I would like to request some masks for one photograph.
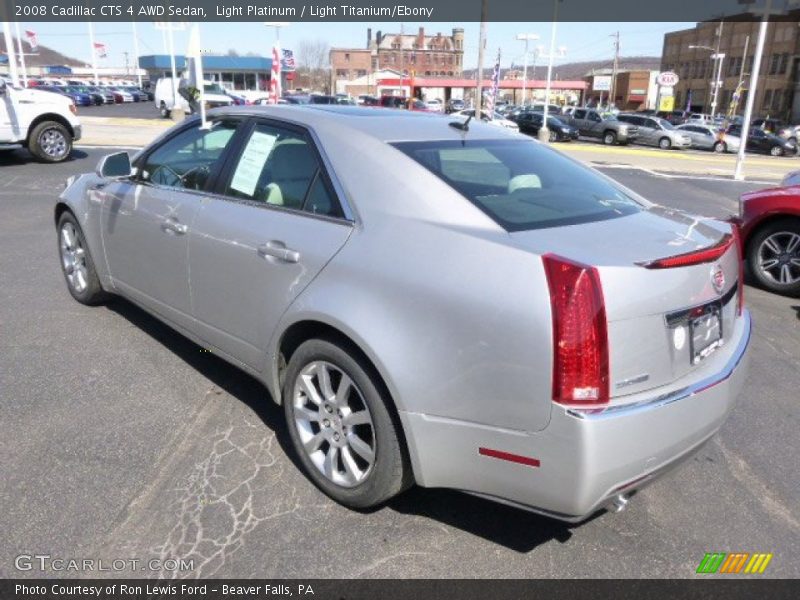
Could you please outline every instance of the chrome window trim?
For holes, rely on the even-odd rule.
[[[744,331],[731,357],[722,369],[715,374],[681,389],[635,403],[601,408],[566,408],[566,414],[575,418],[588,421],[597,421],[611,418],[624,417],[659,408],[684,400],[721,383],[728,379],[740,363],[746,351],[751,337],[752,323],[750,313],[745,309],[742,315],[744,322]]]

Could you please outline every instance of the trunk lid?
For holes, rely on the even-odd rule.
[[[732,240],[730,225],[710,219],[691,216],[657,206],[629,216],[580,225],[518,232],[510,234],[516,245],[537,254],[553,253],[597,268],[602,285],[608,326],[610,365],[610,392],[613,403],[624,402],[624,396],[666,385],[703,368],[706,362],[704,357],[695,363],[696,355],[705,344],[717,339],[717,321],[706,319],[707,313],[718,314],[723,343],[709,350],[708,354],[724,352],[737,315],[738,250]],[[647,264],[660,259],[691,253],[718,246],[722,253],[718,258],[696,264],[666,268],[648,268]]]

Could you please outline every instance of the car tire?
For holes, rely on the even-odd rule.
[[[73,298],[84,305],[96,305],[108,299],[108,295],[102,288],[84,234],[74,215],[66,210],[60,217],[57,224],[59,256],[62,269],[68,289]]]
[[[672,144],[671,140],[667,137],[664,137],[659,140],[659,147],[663,150],[667,150],[671,148]]]
[[[612,145],[616,144],[617,140],[617,136],[615,132],[611,131],[606,131],[603,135],[603,143],[606,145]]]
[[[718,141],[714,143],[712,150],[716,153],[723,153],[727,152],[727,146],[726,142]]]
[[[171,117],[170,116],[170,112],[165,103],[165,102],[162,101],[160,105],[160,111],[161,117],[166,119]]]
[[[35,126],[29,135],[28,144],[29,151],[39,160],[48,163],[55,163],[65,161],[71,154],[73,141],[72,136],[64,125],[55,121],[44,121]]]
[[[291,441],[306,474],[319,489],[340,504],[356,509],[365,509],[380,505],[409,487],[412,481],[408,458],[401,438],[400,425],[390,409],[388,393],[370,364],[348,344],[326,339],[312,339],[301,344],[289,359],[283,385],[283,404]],[[345,381],[351,382],[343,398],[335,397],[343,393],[341,387]],[[325,378],[328,382],[327,393],[323,392]],[[347,416],[358,414],[357,421]]]
[[[552,130],[549,133],[549,141],[550,143],[554,143],[558,141],[558,133]]]
[[[784,155],[784,151],[782,147],[781,146],[775,145],[770,148],[769,153],[772,157],[773,156],[779,157]]]
[[[785,218],[770,222],[756,231],[752,236],[747,246],[746,255],[748,270],[758,284],[764,288],[777,293],[795,296],[800,296],[800,219]],[[781,264],[781,254],[774,249],[787,250],[791,248],[791,252],[786,252],[789,262]],[[784,265],[788,266],[788,282],[782,283],[781,276],[786,272],[783,268]],[[773,267],[765,267],[773,260],[777,260],[778,264]]]

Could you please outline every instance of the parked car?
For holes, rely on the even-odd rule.
[[[548,116],[549,142],[578,140],[579,135],[577,129],[568,125],[556,117]],[[518,126],[521,132],[533,135],[538,135],[543,123],[543,113],[537,112],[527,111],[518,114],[516,117],[509,117],[509,119],[514,121]]]
[[[774,156],[795,155],[797,151],[797,147],[793,144],[777,136],[768,133],[756,127],[750,127],[746,145],[746,150],[753,152],[765,153]],[[741,137],[741,125],[734,125],[727,128],[727,133]]]
[[[40,89],[61,94],[69,98],[77,106],[89,106],[93,105],[93,101],[90,95],[76,91],[68,86],[57,86],[40,86]]]
[[[85,89],[94,95],[99,94],[102,98],[104,104],[115,104],[115,98],[114,94],[107,89],[99,86],[85,86]]]
[[[677,110],[671,111],[659,111],[657,114],[658,117],[666,120],[676,126],[687,122],[691,113],[689,111]]]
[[[318,94],[311,94],[309,97],[309,104],[337,104],[337,98],[334,96]]]
[[[629,113],[620,113],[616,118],[620,121],[630,124],[638,128],[637,144],[657,146],[662,149],[683,149],[690,148],[692,144],[691,138],[684,132],[675,128],[669,121],[656,117],[641,116]]]
[[[777,136],[792,143],[796,146],[799,138],[798,133],[800,133],[800,125],[790,125],[778,119],[766,119],[760,118],[752,121],[751,126],[761,129],[766,132]]]
[[[380,106],[386,108],[404,109],[407,108],[408,99],[404,97],[398,96],[393,96],[383,95],[380,99]]]
[[[739,218],[744,246],[744,258],[750,275],[759,285],[771,291],[787,295],[800,296],[800,177],[797,172],[789,174],[780,187],[770,188],[747,193],[741,196]]]
[[[148,94],[140,89],[134,86],[121,86],[119,89],[128,93],[133,97],[134,102],[140,102],[148,100]]]
[[[730,152],[734,153],[738,152],[740,144],[740,138],[731,134],[725,133],[713,127],[707,125],[693,124],[687,123],[676,127],[676,129],[690,138],[692,147],[705,150],[711,150],[718,153]]]
[[[414,484],[463,490],[569,521],[581,521],[611,502],[624,507],[628,494],[652,481],[708,441],[727,419],[746,376],[751,319],[743,306],[736,230],[728,223],[692,217],[656,206],[589,168],[529,138],[476,122],[466,132],[447,117],[349,107],[281,107],[210,111],[210,127],[200,129],[196,117],[184,121],[130,159],[125,152],[106,156],[93,173],[73,177],[53,207],[60,261],[68,291],[78,303],[95,304],[111,294],[122,296],[261,381],[285,413],[289,442],[308,478],[334,500],[358,510],[380,504]],[[376,172],[392,184],[380,186]]]
[[[519,131],[519,127],[516,123],[505,118],[499,113],[495,111],[492,115],[492,119],[489,119],[489,115],[484,111],[482,111],[481,116],[482,121],[490,125],[515,131]],[[455,113],[451,113],[451,116],[464,120],[467,118],[475,118],[475,109],[467,109]]]
[[[606,117],[596,110],[585,108],[576,108],[570,116],[564,116],[565,122],[572,127],[578,129],[580,135],[601,139],[605,145],[627,144],[636,140],[639,134],[636,126],[619,120],[615,117]]]
[[[367,94],[363,94],[358,96],[356,103],[359,105],[370,106],[374,106],[378,105],[380,101],[377,97]]]
[[[444,106],[441,100],[437,98],[426,100],[425,102],[429,110],[433,112],[440,112],[438,113],[444,112]]]
[[[447,103],[446,110],[447,114],[460,111],[465,109],[465,105],[463,99],[450,99]]]
[[[4,79],[0,78],[0,151],[7,151],[25,148],[40,161],[49,163],[60,162],[67,159],[71,154],[73,143],[81,138],[82,130],[75,105],[70,98],[60,93],[46,91],[38,86],[34,88],[16,88]]]
[[[168,118],[172,110],[176,108],[189,115],[193,110],[187,99],[181,94],[180,90],[187,87],[188,83],[184,80],[179,80],[175,93],[173,93],[173,78],[162,78],[157,81],[154,97],[156,107],[164,118]],[[203,95],[206,106],[210,108],[229,106],[233,105],[233,99],[228,96],[222,87],[213,82],[205,81],[203,85]]]
[[[135,100],[134,95],[118,87],[109,87],[108,90],[114,95],[116,103],[133,103]]]

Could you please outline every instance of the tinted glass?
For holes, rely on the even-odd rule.
[[[209,130],[193,127],[168,140],[147,156],[140,176],[142,180],[158,185],[199,190],[204,188],[213,167],[221,157],[235,133],[236,123],[216,121]]]
[[[393,145],[447,183],[509,231],[529,230],[605,220],[625,216],[641,210],[641,206],[605,179],[555,152],[528,140],[501,140],[402,142]]]
[[[575,110],[574,114],[574,118],[579,119],[584,119],[586,116],[586,111],[584,110]]]
[[[234,168],[226,190],[227,195],[246,200],[331,216],[341,216],[338,205],[329,189],[310,141],[302,133],[261,123],[257,125],[248,138]]]

